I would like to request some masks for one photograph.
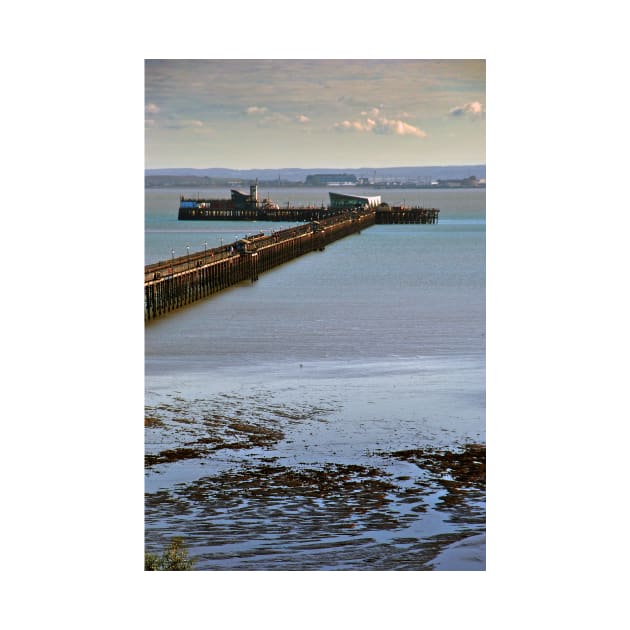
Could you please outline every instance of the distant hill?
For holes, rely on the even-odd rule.
[[[250,180],[296,182],[304,182],[309,175],[335,173],[345,173],[353,175],[358,178],[389,178],[412,179],[418,178],[435,179],[461,179],[473,176],[479,179],[486,179],[486,165],[458,165],[456,166],[419,166],[376,168],[313,168],[309,169],[293,168],[269,169],[249,169],[207,168],[203,169],[187,168],[145,169],[145,176],[152,178],[158,176],[206,178],[220,180]]]

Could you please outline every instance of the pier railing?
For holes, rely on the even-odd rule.
[[[318,220],[337,215],[340,211],[324,206],[290,206],[273,208],[263,206],[238,208],[230,205],[215,207],[209,206],[183,207],[179,207],[178,220],[200,220],[204,221],[215,220],[244,220],[248,221],[259,220],[285,222],[304,222]]]

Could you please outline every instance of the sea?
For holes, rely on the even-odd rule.
[[[145,324],[145,551],[158,556],[178,537],[197,570],[404,571],[485,570],[485,452],[486,430],[485,405],[485,189],[352,189],[352,194],[381,196],[386,203],[440,208],[439,223],[434,225],[375,225],[260,275],[256,282],[247,281]],[[180,195],[226,199],[229,189],[194,190],[152,189],[145,190],[145,265],[214,247],[254,233],[275,231],[292,224],[232,221],[184,222],[176,219]],[[279,204],[327,204],[329,188],[276,188],[258,191]],[[452,456],[472,451],[466,470]],[[470,475],[470,467],[481,466],[484,474]]]

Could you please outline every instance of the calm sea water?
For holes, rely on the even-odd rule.
[[[263,274],[256,283],[243,283],[147,325],[145,340],[146,415],[159,421],[146,432],[147,454],[202,443],[210,418],[226,417],[277,428],[283,437],[272,444],[244,449],[225,449],[147,468],[146,548],[158,551],[174,534],[183,536],[198,569],[412,569],[485,568],[485,499],[477,497],[459,509],[444,505],[443,488],[427,491],[413,513],[401,497],[409,478],[416,479],[418,467],[391,458],[393,451],[429,447],[454,449],[468,443],[485,443],[485,191],[479,190],[379,191],[384,201],[440,208],[439,225],[377,225]],[[212,502],[219,478],[229,494],[229,474],[269,462],[290,469],[316,469],[325,466],[375,466],[398,481],[398,490],[389,492],[386,510],[391,520],[368,523],[354,514],[350,533],[320,527],[314,539],[310,519],[341,519],[331,504],[284,505],[281,492],[266,494],[267,503],[246,491],[236,492],[228,503]],[[209,222],[178,222],[178,191],[146,191],[146,263],[177,256],[232,241],[248,233],[280,229],[279,223]],[[261,191],[279,203],[326,203],[328,189],[273,189]],[[458,565],[449,546],[455,540],[470,555]],[[228,197],[229,190],[200,190],[200,197]]]

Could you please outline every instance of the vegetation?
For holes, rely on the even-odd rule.
[[[194,560],[188,558],[188,553],[183,544],[183,539],[180,537],[174,537],[167,548],[160,557],[156,555],[145,552],[145,571],[185,571],[193,570]]]

